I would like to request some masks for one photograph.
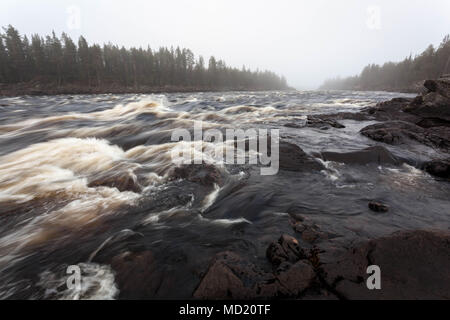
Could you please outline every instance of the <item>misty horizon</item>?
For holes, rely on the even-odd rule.
[[[214,56],[225,61],[231,67],[269,70],[286,77],[289,85],[297,89],[315,89],[330,78],[358,75],[367,64],[382,64],[389,61],[398,62],[408,56],[420,54],[432,43],[436,48],[450,29],[450,22],[446,17],[450,4],[444,0],[430,6],[424,1],[389,3],[385,1],[353,1],[344,7],[338,4],[321,1],[314,3],[284,1],[278,2],[248,2],[239,5],[228,1],[184,3],[179,1],[171,1],[162,3],[133,1],[126,4],[98,2],[92,4],[86,1],[72,2],[50,0],[18,5],[16,1],[1,1],[0,18],[3,26],[11,24],[28,37],[36,33],[42,35],[51,34],[52,30],[59,36],[63,31],[76,40],[81,34],[91,43],[111,43],[127,47],[185,47],[191,49],[196,56]]]

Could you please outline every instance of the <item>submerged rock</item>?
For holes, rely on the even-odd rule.
[[[369,202],[369,209],[375,212],[380,212],[384,213],[389,211],[389,207],[386,205],[382,203],[373,201],[371,202]]]
[[[319,128],[323,128],[323,127],[327,128],[331,127],[339,129],[345,128],[346,127],[335,120],[331,118],[319,117],[313,116],[309,116],[307,122],[307,126],[312,127]]]
[[[121,192],[127,191],[131,191],[137,193],[141,192],[142,189],[135,177],[129,173],[120,172],[116,174],[113,174],[109,172],[93,178],[88,185],[91,188],[105,186],[103,187],[117,188]]]

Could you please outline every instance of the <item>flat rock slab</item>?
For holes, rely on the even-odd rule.
[[[321,153],[323,160],[328,161],[338,162],[348,164],[356,164],[363,165],[371,163],[384,164],[390,164],[397,165],[402,162],[396,157],[388,150],[382,146],[374,146],[358,151],[345,153],[331,152],[323,152]]]
[[[390,236],[373,240],[359,244],[344,252],[340,251],[335,255],[331,252],[323,253],[321,257],[325,262],[322,266],[326,282],[335,289],[339,296],[346,299],[450,299],[450,231],[411,231],[396,233]],[[381,290],[369,290],[365,282],[369,276],[366,271],[369,265],[378,265],[381,270]]]

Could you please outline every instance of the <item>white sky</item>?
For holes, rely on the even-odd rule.
[[[229,65],[240,67],[244,65],[252,68],[268,69],[286,76],[290,85],[300,88],[313,88],[320,85],[324,79],[339,75],[344,76],[358,74],[366,64],[401,60],[411,53],[416,54],[421,52],[430,44],[437,46],[450,30],[450,0],[317,0],[313,1],[291,0],[125,0],[37,0],[0,0],[0,26],[11,24],[25,34],[38,33],[42,35],[49,34],[53,29],[58,34],[64,31],[76,39],[82,33],[90,43],[112,42],[120,45],[145,47],[149,44],[153,47],[177,45],[190,48],[196,55],[200,54],[207,58],[211,55],[224,59]],[[81,13],[77,20],[77,9]]]

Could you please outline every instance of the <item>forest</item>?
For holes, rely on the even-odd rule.
[[[184,48],[162,47],[156,50],[149,47],[145,48],[126,48],[110,43],[102,45],[89,43],[82,35],[76,44],[65,32],[59,38],[54,32],[50,35],[43,37],[37,34],[32,35],[30,40],[26,35],[22,36],[17,29],[10,25],[0,33],[0,84],[10,87],[19,84],[27,83],[59,87],[70,86],[76,86],[94,88],[104,88],[119,87],[137,90],[143,87],[148,88],[190,88],[194,90],[271,90],[287,89],[286,79],[268,71],[252,71],[244,67],[240,69],[227,66],[223,60],[219,60],[212,56],[207,62],[202,56],[196,57],[191,50]]]
[[[402,61],[397,63],[393,62],[387,62],[381,66],[376,64],[371,64],[365,67],[360,75],[346,78],[337,78],[327,80],[320,88],[324,90],[334,89],[339,90],[381,90],[392,91],[415,92],[419,90],[423,81],[429,79],[436,79],[445,74],[450,73],[450,37],[448,34],[442,41],[437,49],[432,44],[423,52],[415,57],[409,56]]]

